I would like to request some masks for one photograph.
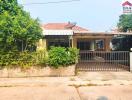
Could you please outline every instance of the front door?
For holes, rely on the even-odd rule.
[[[88,51],[93,50],[94,50],[94,42],[93,41],[85,40],[78,40],[77,43],[77,48],[81,50],[79,51],[86,50],[90,50]]]

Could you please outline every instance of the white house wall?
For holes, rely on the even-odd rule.
[[[43,30],[43,35],[73,35],[73,30]]]

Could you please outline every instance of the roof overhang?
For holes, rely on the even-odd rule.
[[[113,32],[110,34],[117,35],[132,35],[132,32]]]
[[[84,33],[89,33],[89,31],[74,31],[75,34],[79,33],[77,34],[81,33],[79,34]]]
[[[43,30],[43,35],[73,35],[73,30]]]
[[[89,31],[91,32],[87,31],[85,31],[81,32],[83,31],[79,32],[80,31],[76,32],[78,31],[74,32],[74,35],[86,35],[84,36],[89,35],[96,36],[105,35],[106,37],[106,35],[110,36],[114,35],[108,32],[95,32]]]
[[[121,32],[123,33],[119,32],[95,32],[89,31],[91,32],[87,31],[75,31],[74,34],[77,35],[75,34],[82,35],[132,35],[132,32],[129,33],[125,32]]]
[[[132,35],[132,32],[99,32],[85,31],[80,31],[66,30],[43,30],[43,35],[103,35],[107,36],[108,34],[108,36],[117,35]]]

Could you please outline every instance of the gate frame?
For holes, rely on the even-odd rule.
[[[129,59],[129,62],[128,65],[126,65],[126,69],[124,71],[129,71],[129,72],[132,72],[132,52],[129,52],[129,51],[124,51],[125,53],[127,53],[128,56],[130,57],[128,59]],[[93,68],[92,69],[89,67],[90,69],[87,70],[87,67],[84,67],[84,70],[90,71],[91,70],[91,71],[96,71],[96,70],[94,70]],[[118,69],[110,70],[108,69],[108,71],[123,71],[123,70],[117,68]],[[102,70],[102,69],[97,69],[97,71],[107,71],[106,69],[104,69]],[[104,53],[104,52],[109,52],[109,51],[96,51],[96,52],[101,52],[102,53],[103,52]],[[83,67],[82,68],[81,67],[79,68],[78,66],[77,68],[79,68],[78,70],[80,70],[81,71],[82,70],[83,71]],[[83,61],[82,62],[78,61],[78,64],[80,63],[80,64],[83,63]],[[90,53],[85,51],[84,52],[89,53]],[[119,52],[119,51],[116,51],[116,52]],[[123,52],[123,51],[120,51],[120,52]],[[98,64],[101,64],[102,62]],[[84,63],[85,63],[85,60]],[[102,61],[105,62],[105,61]],[[110,62],[112,62],[110,61]],[[94,52],[94,51],[93,51]],[[80,53],[81,53],[81,52]],[[83,52],[82,52],[83,53]],[[92,53],[91,53],[92,54]],[[126,54],[125,54],[126,55]],[[131,54],[131,55],[130,54]],[[112,60],[113,61],[113,60]],[[79,66],[79,65],[78,65]],[[81,68],[81,69],[80,68]],[[86,69],[85,69],[86,68]],[[110,68],[111,69],[111,68]]]
[[[132,49],[131,47],[130,54],[130,72],[132,72]]]

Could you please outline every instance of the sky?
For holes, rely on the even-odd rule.
[[[29,12],[33,18],[39,18],[41,22],[41,24],[52,23],[61,23],[70,21],[71,22],[76,22],[78,26],[80,26],[88,29],[92,31],[109,31],[114,28],[115,28],[118,22],[119,18],[119,17],[122,13],[122,0],[81,0],[79,1],[67,3],[50,4],[32,5],[23,5],[25,10]],[[39,3],[61,1],[65,1],[63,0],[18,0],[19,4],[35,3]]]

